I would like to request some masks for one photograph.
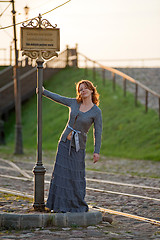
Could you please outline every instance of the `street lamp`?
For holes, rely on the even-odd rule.
[[[27,24],[22,23],[21,32],[21,50],[23,50],[22,55],[26,55],[32,59],[36,59],[37,67],[37,87],[38,91],[37,98],[37,161],[35,166],[33,170],[34,176],[34,202],[33,206],[35,210],[44,210],[45,206],[44,199],[44,176],[46,171],[43,165],[42,160],[42,97],[43,75],[43,66],[44,60],[48,60],[53,57],[59,55],[55,52],[60,50],[60,36],[59,29],[55,27],[58,25],[52,26],[51,24],[47,19],[43,19],[40,13],[38,18],[34,18]]]
[[[26,21],[28,19],[28,15],[29,11],[30,8],[26,5],[24,8],[25,13],[26,17]]]

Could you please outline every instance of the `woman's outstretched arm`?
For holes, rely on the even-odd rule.
[[[74,100],[74,98],[70,98],[66,97],[60,95],[47,90],[43,87],[42,88],[42,95],[56,102],[66,106],[70,107]]]

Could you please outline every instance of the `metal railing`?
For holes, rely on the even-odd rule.
[[[144,91],[143,98],[144,98],[143,102],[145,106],[145,111],[147,114],[149,105],[149,100],[151,101],[149,97],[149,95],[155,98],[156,98],[157,102],[159,119],[160,121],[160,94],[152,90],[137,80],[118,70],[111,67],[108,67],[103,65],[96,61],[92,60],[83,54],[79,52],[78,53],[78,58],[79,60],[78,65],[80,66],[84,65],[83,66],[85,70],[85,75],[87,75],[87,70],[88,68],[92,68],[93,70],[93,79],[97,78],[96,77],[96,69],[101,69],[102,73],[103,84],[105,85],[106,71],[107,71],[110,73],[112,81],[113,90],[115,91],[116,87],[116,76],[123,78],[121,79],[123,80],[121,85],[122,85],[124,96],[126,96],[127,90],[127,84],[134,84],[134,90],[135,106],[139,105],[138,104],[138,102],[139,92],[143,90]],[[132,87],[132,91],[133,93],[133,89]]]

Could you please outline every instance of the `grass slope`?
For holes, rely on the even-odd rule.
[[[144,111],[144,107],[140,103],[137,108],[134,105],[134,97],[128,92],[126,99],[123,95],[123,92],[121,88],[117,86],[116,92],[113,92],[111,82],[106,80],[105,86],[103,86],[101,77],[97,76],[95,81],[93,81],[97,88],[100,95],[100,108],[102,109],[103,117],[103,131],[101,153],[106,156],[115,157],[135,159],[141,159],[160,160],[160,122],[157,113],[151,109],[147,114]],[[56,150],[58,140],[68,119],[68,108],[53,102],[43,97],[43,150]],[[64,69],[51,78],[45,85],[45,88],[51,91],[70,97],[75,97],[76,94],[75,89],[75,83],[82,79],[86,78],[92,81],[92,71],[89,71],[88,76],[84,77],[84,69]],[[36,96],[35,96],[22,106],[23,141],[24,147],[28,152],[31,149],[36,149]],[[12,113],[8,121],[5,125],[6,139],[7,145],[13,149],[14,139],[14,113]],[[93,151],[93,132],[91,128],[88,135],[87,147],[86,151],[92,153]]]
[[[9,66],[0,66],[0,71],[8,67]]]

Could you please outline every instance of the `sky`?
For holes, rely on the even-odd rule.
[[[45,18],[49,20],[52,25],[57,24],[57,27],[60,28],[60,45],[61,51],[65,49],[66,44],[73,48],[77,42],[78,45],[78,51],[84,54],[91,59],[100,61],[105,65],[116,64],[113,62],[108,62],[103,60],[126,59],[160,58],[160,0],[88,0],[71,0],[69,3],[43,16]],[[29,18],[37,17],[39,13],[43,14],[45,12],[54,8],[68,0],[15,0],[16,18],[16,23],[25,20],[24,8],[26,5],[30,8],[29,13]],[[1,50],[0,53],[2,59],[5,53],[9,59],[9,49],[13,36],[13,28],[9,28],[5,30],[0,30],[0,37],[1,49],[6,47],[7,51]],[[11,5],[8,8],[0,18],[0,25],[4,27],[12,24]],[[9,3],[4,3],[0,2],[0,14],[7,7]],[[17,25],[18,49],[19,47],[19,41],[20,37],[19,30],[21,25]],[[150,61],[150,65],[156,65],[160,66],[160,60],[158,61]]]

